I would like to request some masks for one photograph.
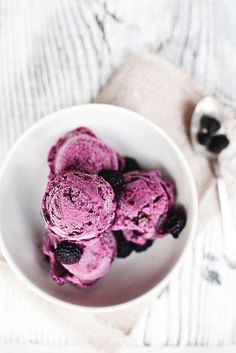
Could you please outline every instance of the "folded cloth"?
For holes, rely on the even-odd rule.
[[[179,146],[190,164],[197,185],[200,207],[199,227],[202,227],[214,212],[217,204],[214,180],[206,160],[193,151],[190,144],[188,134],[191,114],[195,104],[207,93],[199,87],[182,71],[160,57],[149,53],[142,53],[129,56],[125,62],[97,98],[95,102],[113,104],[122,106],[138,112],[157,123]],[[64,339],[63,343],[76,344],[85,352],[116,352],[124,342],[141,313],[149,305],[145,303],[137,305],[130,308],[111,313],[93,314],[78,313],[61,308],[43,300],[32,293],[15,278],[4,261],[0,261],[0,279],[1,283],[0,302],[0,312],[4,312],[4,315],[0,315],[0,327],[10,327],[13,333],[19,322],[24,316],[24,335],[27,328],[33,332],[33,328],[38,322],[42,323],[38,327],[39,332],[37,336],[32,336],[31,340],[42,343],[43,335],[43,327],[49,326],[59,333]],[[235,172],[230,164],[230,159],[234,152],[235,144],[231,143],[230,149],[222,155],[225,173],[231,196],[234,190],[232,179]],[[231,142],[236,141],[236,119],[234,110],[224,106],[223,111],[227,118],[228,132]],[[15,320],[9,319],[7,325],[4,320],[11,317]]]
[[[190,141],[190,121],[195,106],[202,97],[210,94],[193,81],[189,76],[166,60],[157,55],[145,52],[130,55],[124,64],[113,77],[96,99],[96,103],[104,103],[116,105],[124,107],[139,113],[153,121],[167,133],[176,143],[180,148],[188,162],[192,171],[197,187],[199,203],[199,214],[198,231],[205,224],[218,208],[217,196],[215,182],[209,164],[205,158],[193,150]],[[226,179],[230,195],[232,196],[236,190],[235,184],[236,166],[230,162],[236,154],[236,112],[229,107],[222,104],[222,113],[224,114],[227,127],[227,134],[231,142],[230,147],[222,153],[221,157],[222,161],[222,169]]]

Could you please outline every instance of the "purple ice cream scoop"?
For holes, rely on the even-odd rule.
[[[117,170],[119,167],[119,163],[123,165],[123,159],[114,151],[104,143],[90,130],[84,127],[80,127],[68,133],[63,137],[59,139],[55,145],[51,149],[48,156],[48,162],[50,170],[50,177],[63,170],[76,170],[94,174],[98,174],[103,169],[110,169]]]
[[[82,172],[71,171],[57,174],[48,184],[42,202],[42,213],[47,226],[50,229],[60,238],[64,238],[77,240],[93,238],[102,233],[110,226],[114,219],[116,206],[115,196],[112,187],[101,177],[97,175],[93,175]]]
[[[93,239],[76,242],[66,240],[62,241],[58,241],[50,231],[46,233],[43,244],[43,251],[45,255],[49,257],[51,269],[51,277],[57,284],[61,285],[67,282],[71,283],[80,288],[84,288],[90,286],[105,275],[109,270],[113,260],[116,255],[116,243],[112,233],[108,231]]]
[[[147,239],[153,239],[164,236],[162,234],[157,232],[156,229],[158,222],[163,221],[167,215],[169,208],[174,204],[174,184],[162,177],[160,171],[143,172],[137,171],[133,171],[124,174],[124,190],[118,202],[115,220],[112,226],[112,230],[122,230],[125,238],[128,240],[138,244],[145,244]]]

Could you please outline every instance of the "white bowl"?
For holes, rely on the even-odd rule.
[[[134,112],[114,106],[97,104],[89,104],[62,110],[44,118],[33,126],[17,141],[5,160],[0,176],[0,242],[3,254],[13,270],[29,288],[48,300],[66,307],[86,311],[106,311],[121,308],[135,302],[149,295],[155,290],[160,291],[167,283],[180,264],[180,260],[192,240],[196,228],[197,218],[197,196],[194,181],[187,163],[178,147],[159,127]],[[188,215],[187,223],[178,240],[174,239],[170,236],[156,240],[153,246],[145,252],[132,255],[125,259],[116,259],[109,273],[90,288],[81,290],[69,285],[59,286],[52,281],[49,274],[49,266],[43,257],[40,246],[44,232],[44,224],[40,212],[41,201],[47,181],[48,172],[47,157],[49,149],[60,136],[79,126],[86,126],[90,128],[104,141],[122,155],[134,156],[144,168],[151,169],[162,167],[172,176],[176,184],[178,195],[177,200],[184,205]]]

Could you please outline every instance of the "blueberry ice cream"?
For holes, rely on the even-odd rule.
[[[111,226],[115,215],[116,203],[114,193],[111,186],[100,176],[93,174],[89,174],[81,172],[71,171],[72,172],[61,173],[57,174],[48,184],[42,202],[42,212],[46,224],[57,236],[72,239],[88,239],[93,238],[102,233]]]
[[[128,240],[138,244],[144,244],[147,239],[153,239],[164,236],[163,234],[156,232],[156,226],[160,219],[164,219],[167,215],[168,210],[174,203],[174,184],[162,177],[159,171],[144,172],[136,171],[124,173],[124,191],[118,202],[116,213],[115,220],[112,226],[112,230],[122,230],[125,237]]]
[[[42,200],[41,208],[46,230],[42,248],[50,263],[50,271],[52,279],[59,285],[70,283],[79,288],[84,288],[94,284],[110,270],[113,261],[116,257],[121,261],[132,254],[138,254],[148,250],[156,239],[171,233],[176,240],[185,226],[187,219],[185,209],[176,205],[176,194],[175,185],[158,170],[144,171],[137,161],[131,156],[123,157],[102,141],[89,129],[85,127],[79,127],[60,138],[52,147],[48,155],[49,179]]]
[[[71,283],[80,288],[84,288],[90,286],[105,275],[109,270],[116,253],[116,242],[111,232],[105,232],[95,239],[76,242],[72,242],[67,240],[59,241],[54,237],[54,234],[49,231],[45,236],[43,246],[43,253],[49,258],[51,269],[51,277],[57,284],[61,285],[67,282]]]
[[[49,152],[48,160],[51,176],[52,176],[61,171],[66,170],[76,170],[94,174],[96,174],[103,169],[112,169],[117,170],[119,166],[119,161],[123,160],[119,156],[119,155],[104,143],[90,130],[84,127],[81,127],[68,133],[63,137],[59,139]]]

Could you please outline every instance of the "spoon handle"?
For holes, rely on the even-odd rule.
[[[220,205],[221,212],[222,224],[224,240],[224,255],[227,262],[229,266],[234,267],[236,266],[236,233],[234,232],[234,228],[232,215],[226,184],[224,179],[221,174],[216,176],[218,193]]]

